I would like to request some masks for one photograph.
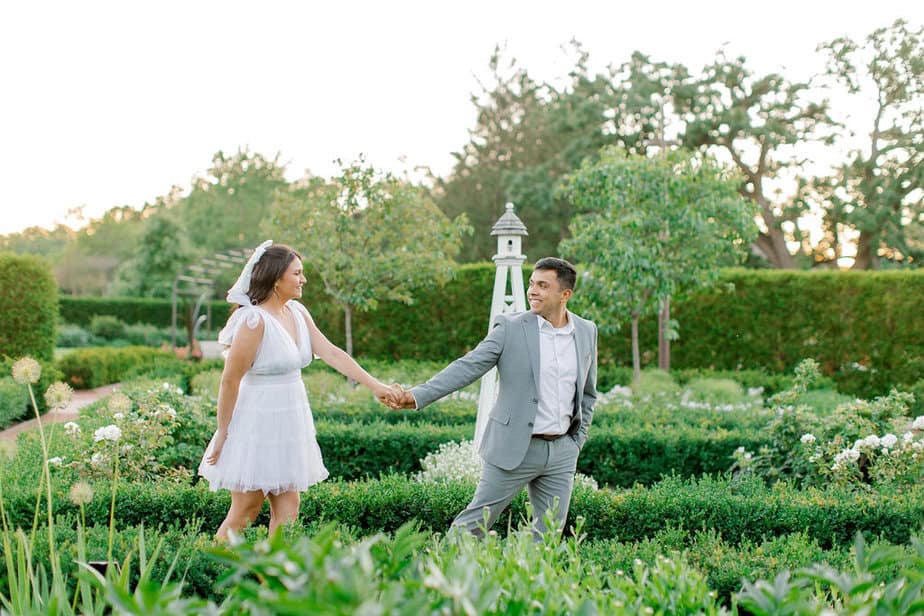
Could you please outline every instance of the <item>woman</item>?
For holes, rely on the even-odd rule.
[[[299,507],[299,493],[328,477],[316,439],[313,421],[300,371],[315,355],[346,376],[371,389],[381,402],[397,403],[391,389],[371,376],[346,353],[331,343],[318,328],[304,306],[295,299],[302,297],[302,286],[306,281],[300,256],[289,247],[266,241],[255,250],[228,296],[228,301],[238,304],[219,336],[219,341],[228,347],[218,398],[218,428],[206,450],[197,472],[209,481],[211,490],[230,489],[232,494],[231,508],[216,534],[216,539],[225,540],[230,530],[238,531],[254,521],[267,497],[270,502],[270,534],[280,525],[296,520]]]

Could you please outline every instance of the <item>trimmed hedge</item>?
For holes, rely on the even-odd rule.
[[[88,327],[95,316],[113,316],[127,324],[151,324],[161,327],[171,327],[172,303],[170,299],[148,298],[112,298],[61,296],[59,300],[61,318],[65,322]],[[211,309],[212,327],[217,329],[227,321],[231,306],[225,301],[213,301],[208,303]],[[183,329],[182,316],[178,322],[178,329]]]
[[[36,256],[5,253],[0,255],[0,349],[0,356],[16,359],[26,356],[49,361],[53,359],[56,337],[55,329],[58,319],[58,298],[57,285],[49,264]]]
[[[172,373],[181,373],[179,366],[182,362],[172,352],[146,347],[135,346],[118,348],[110,347],[102,347],[79,349],[65,355],[58,360],[58,366],[67,382],[76,389],[91,389],[104,385],[118,382],[141,371],[159,373],[167,366]]]
[[[831,489],[800,491],[781,485],[768,488],[759,480],[736,482],[708,477],[695,480],[668,478],[653,486],[621,491],[576,489],[566,526],[573,526],[576,516],[585,517],[584,530],[589,540],[614,539],[637,542],[655,536],[666,528],[711,529],[730,542],[755,541],[802,531],[824,548],[850,545],[857,532],[898,544],[908,543],[912,534],[920,531],[924,513],[924,491],[917,489],[887,495],[878,493],[859,494]],[[397,475],[351,483],[327,480],[303,493],[299,519],[304,525],[324,520],[335,521],[364,533],[392,532],[409,520],[417,520],[425,530],[446,531],[456,514],[470,502],[475,486],[466,482],[418,483]],[[216,529],[226,515],[230,500],[229,492],[210,492],[203,483],[193,486],[161,482],[117,485],[115,516],[120,525],[171,526],[181,511],[184,518],[200,520],[204,528]],[[35,489],[4,486],[4,504],[12,526],[28,527],[32,524],[35,501]],[[86,506],[87,525],[108,525],[110,498],[99,496]],[[525,490],[518,496],[496,527],[499,532],[525,518]],[[55,496],[54,511],[77,518],[78,510],[66,497],[66,489],[60,489]],[[108,495],[111,489],[101,482],[95,487],[98,495]],[[266,508],[256,522],[268,524]]]
[[[672,345],[672,365],[675,369],[754,370],[789,374],[802,358],[812,357],[819,361],[825,374],[833,378],[842,392],[865,397],[886,393],[892,384],[913,385],[924,373],[924,314],[917,305],[924,294],[924,271],[859,272],[750,270],[726,270],[716,287],[672,304],[672,316],[679,321],[681,338]],[[451,360],[472,349],[485,336],[493,288],[494,264],[472,264],[458,267],[455,279],[444,287],[417,292],[414,306],[384,300],[374,313],[358,313],[353,316],[354,347],[358,355],[372,359],[419,358]],[[169,324],[169,302],[162,300],[117,300],[82,298],[60,298],[64,320],[85,325],[94,314],[112,314],[127,322],[143,321],[161,325]],[[620,381],[618,368],[631,365],[629,332],[627,326],[617,333],[600,337],[600,382],[608,387]],[[314,296],[308,306],[317,322],[333,342],[343,346],[343,312],[330,298]],[[656,361],[656,319],[650,318],[640,322],[641,346],[649,363]],[[219,327],[227,315],[228,304],[214,302],[212,327]],[[580,313],[580,287],[573,306]],[[733,284],[734,292],[724,290]]]

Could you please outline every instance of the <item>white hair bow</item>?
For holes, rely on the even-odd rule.
[[[268,247],[273,244],[273,240],[266,240],[255,249],[242,270],[240,275],[232,287],[228,290],[226,298],[228,302],[247,306],[251,305],[251,300],[247,293],[250,286],[252,271],[255,265],[260,259]]]

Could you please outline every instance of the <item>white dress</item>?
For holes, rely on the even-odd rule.
[[[316,439],[316,432],[304,384],[301,378],[301,368],[308,365],[312,358],[311,340],[305,320],[309,312],[299,303],[293,300],[287,304],[294,317],[298,334],[298,345],[275,316],[259,306],[244,306],[235,310],[219,336],[221,344],[229,345],[241,327],[256,328],[261,320],[264,324],[264,334],[252,366],[242,379],[224,447],[217,464],[211,465],[205,460],[212,452],[214,437],[208,446],[197,472],[209,481],[211,490],[251,491],[260,490],[267,494],[277,494],[289,491],[302,491],[328,477]]]

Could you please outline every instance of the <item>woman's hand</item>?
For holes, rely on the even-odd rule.
[[[207,463],[211,465],[217,464],[222,452],[223,447],[227,438],[227,432],[222,432],[220,431],[216,433],[211,453],[206,459]]]
[[[371,388],[376,398],[382,403],[394,410],[398,410],[400,407],[399,400],[394,389],[378,381],[376,381]]]

